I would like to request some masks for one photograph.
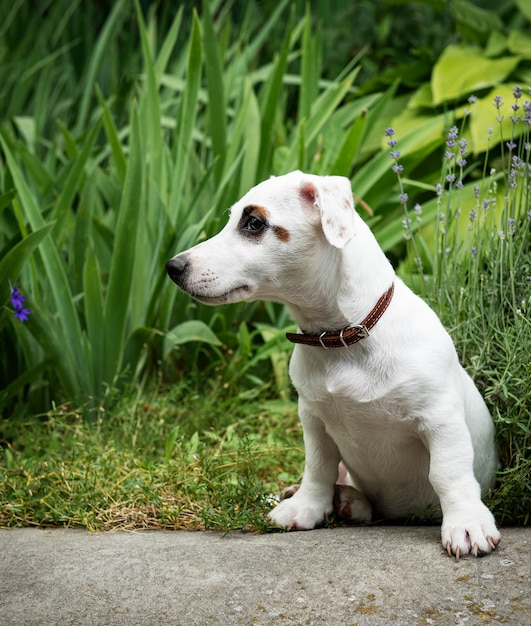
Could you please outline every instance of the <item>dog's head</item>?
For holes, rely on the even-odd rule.
[[[165,267],[172,280],[196,299],[207,304],[216,304],[263,299],[284,302],[289,301],[289,292],[299,290],[304,283],[306,291],[309,278],[352,239],[355,233],[355,214],[350,183],[347,178],[332,176],[315,176],[296,171],[286,175],[271,178],[254,187],[232,207],[228,223],[216,236],[172,258]]]

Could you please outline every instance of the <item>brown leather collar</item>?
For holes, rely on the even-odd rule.
[[[366,318],[358,325],[353,325],[339,331],[325,331],[321,334],[297,333],[286,333],[287,339],[291,342],[311,346],[329,348],[347,347],[369,336],[369,331],[374,327],[389,305],[394,293],[394,282],[391,286],[382,296]]]

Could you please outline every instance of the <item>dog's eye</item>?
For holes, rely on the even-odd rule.
[[[245,230],[251,233],[258,233],[264,229],[265,224],[262,220],[255,216],[250,215],[244,225]]]

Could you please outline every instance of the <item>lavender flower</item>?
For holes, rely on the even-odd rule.
[[[16,285],[12,287],[10,284],[11,295],[10,297],[12,306],[14,307],[14,314],[20,322],[24,322],[28,320],[28,315],[32,312],[28,309],[24,308],[23,302],[26,301],[26,297],[21,293]]]

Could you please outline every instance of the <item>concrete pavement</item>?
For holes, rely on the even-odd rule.
[[[17,529],[0,531],[0,626],[82,626],[125,625],[129,626],[294,625],[454,625],[505,624],[524,626],[531,624],[530,595],[531,555],[531,528],[502,528],[502,542],[495,554],[479,559],[464,557],[457,563],[441,550],[438,527],[354,527],[262,535],[186,531],[91,534],[83,530],[61,530]]]

